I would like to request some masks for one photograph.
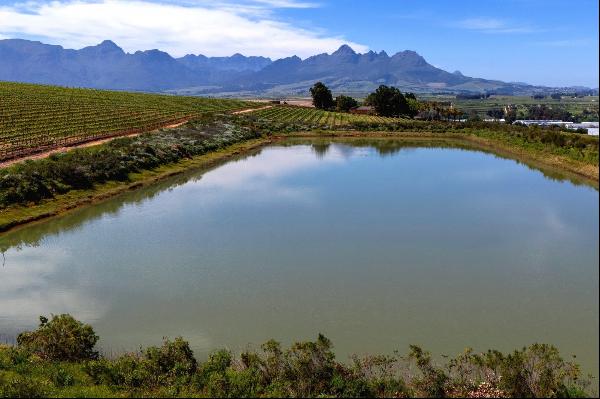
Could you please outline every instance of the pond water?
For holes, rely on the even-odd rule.
[[[456,355],[465,348],[511,350],[536,342],[555,344],[568,359],[573,353],[586,370],[598,375],[599,273],[598,192],[595,188],[547,176],[520,163],[485,153],[454,148],[411,146],[389,141],[379,142],[296,143],[271,146],[208,171],[191,172],[66,215],[0,235],[5,261],[0,270],[0,340],[11,341],[18,332],[36,327],[39,315],[68,313],[95,326],[103,351],[113,353],[161,342],[163,336],[184,336],[201,359],[214,349],[226,347],[238,352],[272,338],[286,343],[315,338],[320,331],[333,341],[338,358],[344,360],[351,354],[406,352],[409,344],[418,344],[436,354]]]

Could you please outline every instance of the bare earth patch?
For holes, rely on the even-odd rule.
[[[273,106],[271,105],[266,106],[257,108],[252,108],[238,111],[231,113],[234,115],[236,115],[248,113],[257,111],[272,108]]]

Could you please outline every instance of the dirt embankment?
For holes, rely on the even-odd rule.
[[[0,162],[0,168],[6,167],[14,164],[28,160],[42,159],[48,157],[53,154],[65,152],[77,148],[84,148],[99,145],[111,141],[117,138],[130,137],[134,137],[144,133],[142,132],[123,135],[117,135],[110,137],[89,141],[83,143],[65,146],[42,152],[22,157]],[[178,127],[188,122],[188,119],[180,122],[163,126],[160,129],[170,129]]]

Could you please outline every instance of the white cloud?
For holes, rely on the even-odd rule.
[[[6,263],[0,271],[0,328],[0,332],[13,330],[16,321],[23,323],[35,323],[39,315],[70,313],[84,320],[92,320],[100,318],[106,311],[108,306],[104,298],[95,298],[90,295],[83,283],[86,279],[86,274],[70,274],[79,284],[62,284],[54,279],[56,275],[64,272],[64,265],[70,256],[64,250],[50,247],[25,247],[20,250],[10,249],[6,255]]]
[[[503,20],[495,18],[480,17],[478,18],[469,18],[458,22],[457,26],[464,29],[479,31],[485,33],[531,33],[538,30],[528,26],[521,26],[515,25]]]
[[[251,198],[256,203],[264,202],[283,201],[307,205],[313,205],[318,203],[318,191],[310,187],[288,183],[285,179],[295,173],[329,165],[342,164],[349,155],[342,152],[339,146],[332,145],[324,158],[319,159],[310,146],[280,147],[264,149],[260,152],[260,156],[244,158],[236,162],[230,162],[205,174],[193,184],[188,184],[178,188],[184,199],[196,202],[198,198],[202,198],[202,206],[221,205],[224,198],[230,197],[235,198]]]
[[[0,7],[0,36],[33,38],[70,48],[78,48],[97,44],[106,39],[112,40],[129,52],[157,48],[168,52],[174,56],[181,56],[189,53],[219,56],[231,55],[237,52],[247,55],[263,55],[277,58],[294,55],[304,57],[323,52],[331,52],[346,42],[359,51],[369,50],[366,46],[346,41],[342,38],[329,36],[277,20],[273,11],[277,8],[304,8],[316,6],[312,3],[290,0],[253,0],[234,4],[226,1],[217,3],[200,0],[196,1],[160,3],[148,0],[126,1],[109,0],[89,1],[68,0],[45,3],[22,3],[17,5]]]

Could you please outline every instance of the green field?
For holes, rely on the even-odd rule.
[[[292,124],[296,123],[306,125],[317,126],[343,126],[358,122],[369,123],[387,123],[398,122],[399,118],[391,118],[368,115],[364,115],[325,111],[307,107],[287,106],[274,106],[276,107],[258,110],[249,114],[256,118],[288,124]]]
[[[15,158],[43,150],[114,136],[151,130],[207,113],[229,111],[239,109],[257,107],[261,104],[243,101],[108,91],[66,88],[40,85],[0,82],[0,160]]]

